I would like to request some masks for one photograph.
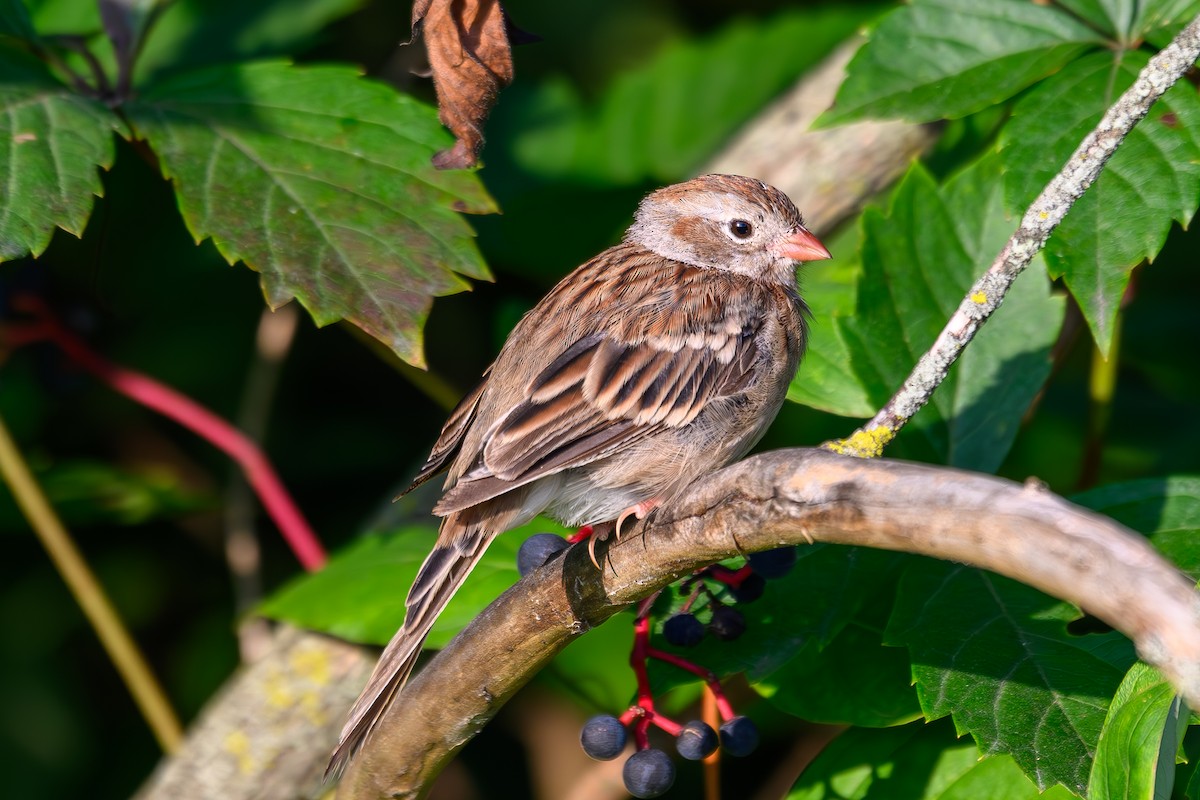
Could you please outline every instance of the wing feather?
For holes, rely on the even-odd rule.
[[[451,413],[432,449],[431,453],[413,481],[399,496],[406,494],[435,476],[447,467],[460,450],[463,441],[476,415],[480,401],[486,389],[491,366],[489,366],[474,389],[462,399]]]
[[[730,343],[727,333],[705,338],[694,337],[670,351],[659,341],[628,343],[594,334],[573,344],[535,379],[525,399],[499,420],[486,437],[481,453],[437,505],[436,513],[443,514],[461,510],[539,478],[596,460],[666,428],[677,428],[691,423],[712,400],[744,390],[750,368],[756,357],[753,325],[749,325]]]

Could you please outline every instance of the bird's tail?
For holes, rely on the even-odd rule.
[[[452,530],[456,525],[452,515],[443,522],[439,543],[428,556],[420,569],[406,600],[407,611],[405,623],[385,648],[366,686],[351,711],[325,773],[326,777],[341,773],[364,744],[408,678],[421,652],[423,643],[440,613],[473,569],[495,534],[480,527]]]

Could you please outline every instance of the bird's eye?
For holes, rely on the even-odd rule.
[[[753,226],[748,222],[744,220],[735,220],[729,223],[729,230],[736,238],[743,239],[749,238],[753,232]]]

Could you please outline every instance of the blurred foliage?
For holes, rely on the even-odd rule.
[[[503,214],[470,218],[479,253],[456,215],[441,211],[463,274],[496,279],[434,302],[422,335],[431,372],[462,391],[474,382],[520,315],[567,270],[617,239],[642,193],[692,173],[746,121],[841,40],[879,14],[884,4],[666,0],[571,4],[532,0],[509,8],[517,24],[543,38],[515,51],[517,79],[489,120],[483,170],[471,176],[429,175],[439,189],[420,195],[426,155],[394,145],[403,127],[429,152],[449,141],[434,123],[419,47],[397,47],[408,38],[408,5],[354,0],[180,0],[165,7],[137,64],[127,116],[77,94],[17,43],[34,33],[79,35],[110,74],[119,67],[90,0],[0,0],[0,106],[10,109],[6,136],[40,125],[24,162],[0,161],[26,188],[0,196],[0,302],[6,322],[19,292],[41,294],[104,355],[157,377],[232,420],[241,414],[263,305],[258,276],[225,260],[244,256],[259,270],[284,246],[294,275],[334,239],[321,228],[274,228],[261,220],[294,168],[316,164],[337,191],[314,188],[303,209],[320,224],[336,223],[346,189],[369,189],[382,204],[417,216],[460,196],[482,211],[493,196]],[[1170,791],[1173,712],[1168,692],[1134,665],[1129,643],[1110,633],[1076,634],[1079,610],[1015,584],[957,566],[845,548],[814,547],[746,613],[750,631],[736,644],[705,643],[690,655],[719,671],[745,670],[763,701],[746,705],[769,737],[762,754],[723,766],[729,786],[756,787],[795,736],[795,718],[855,725],[812,762],[789,797],[1034,798],[1040,782],[1052,797],[1135,773],[1142,791]],[[861,219],[825,237],[837,258],[800,276],[815,313],[812,350],[762,448],[813,443],[845,434],[866,415],[897,385],[1034,192],[1150,50],[1198,8],[1185,0],[1143,2],[1127,15],[1117,0],[1071,0],[1047,6],[1011,0],[916,0],[885,15],[856,60],[836,113],[952,117],[936,150]],[[1110,173],[1137,191],[1097,190],[1080,233],[1051,243],[1051,285],[1044,266],[1032,268],[892,454],[1039,479],[1138,530],[1194,577],[1200,571],[1198,481],[1200,370],[1195,369],[1196,236],[1177,227],[1195,214],[1194,87],[1181,85],[1130,142],[1132,155]],[[215,449],[83,376],[46,344],[1,351],[0,410],[184,716],[190,720],[236,665],[239,612],[222,548],[232,469]],[[318,330],[306,320],[291,347],[265,435],[265,448],[321,537],[340,554],[325,573],[305,580],[265,519],[258,519],[272,613],[374,642],[386,639],[399,620],[406,586],[433,533],[433,486],[390,504],[424,458],[445,413],[396,368],[393,356],[343,325]],[[6,493],[0,497],[0,748],[6,763],[6,795],[33,798],[129,796],[158,758],[152,739],[81,616]],[[619,711],[632,692],[626,614],[574,644],[537,680],[586,713]],[[521,758],[513,740],[493,726],[462,755],[494,797],[531,796],[522,771],[489,769]],[[518,534],[501,538],[440,628],[441,641],[512,578]],[[190,175],[237,138],[228,131],[258,135],[257,163],[228,163],[214,193],[199,192]],[[1088,391],[1094,357],[1089,324],[1114,360],[1118,390],[1102,409]],[[405,261],[405,234],[360,258],[370,271]],[[696,694],[658,664],[652,679],[685,708]],[[1035,753],[1027,726],[1052,715],[1057,745]],[[281,146],[254,119],[271,98],[288,102],[271,123]],[[79,52],[46,38],[63,66],[88,73]],[[418,353],[424,313],[416,302],[405,346]],[[1066,298],[1080,281],[1104,287],[1090,303]],[[1067,260],[1076,245],[1091,253],[1096,276]],[[447,271],[425,297],[467,285]],[[1005,617],[976,640],[977,614]],[[673,797],[699,793],[683,769]],[[1200,780],[1181,766],[1174,797]],[[355,221],[372,232],[392,219],[381,213]],[[340,117],[327,129],[319,118],[332,104]],[[906,724],[922,711],[949,721]],[[660,617],[683,601],[664,594]],[[1107,40],[1118,54],[1086,53]],[[1016,661],[1031,673],[1005,678]]]

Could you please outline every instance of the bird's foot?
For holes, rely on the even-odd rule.
[[[622,524],[629,516],[633,516],[639,521],[644,519],[647,514],[659,506],[662,502],[660,498],[652,498],[640,502],[622,511],[618,517],[615,524],[615,535],[617,540],[620,541]]]
[[[575,544],[586,539],[593,538],[596,531],[594,527],[590,524],[581,526],[575,533],[567,537],[567,541],[571,544]]]

